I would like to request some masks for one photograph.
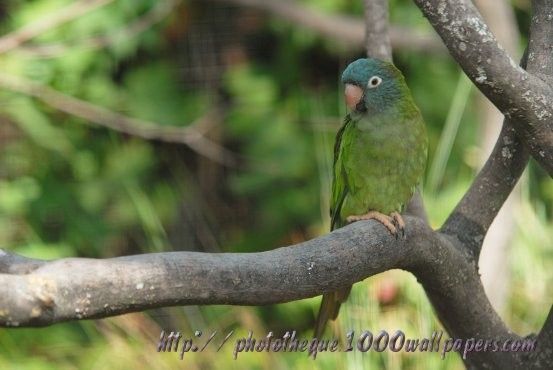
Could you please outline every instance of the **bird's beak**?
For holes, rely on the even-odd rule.
[[[359,87],[355,85],[351,84],[345,84],[345,89],[344,93],[345,97],[345,102],[347,106],[350,110],[355,110],[358,104],[361,100],[363,96],[363,90]]]

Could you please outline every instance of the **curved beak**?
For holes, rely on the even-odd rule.
[[[359,87],[355,85],[351,84],[345,84],[344,97],[345,95],[345,102],[347,106],[350,110],[355,110],[358,104],[361,100],[363,96],[363,90]]]

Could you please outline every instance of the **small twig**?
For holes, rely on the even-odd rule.
[[[69,114],[83,119],[89,124],[94,123],[116,131],[150,140],[157,140],[168,142],[185,144],[198,153],[222,165],[233,166],[237,164],[234,153],[205,137],[197,128],[202,126],[209,122],[221,119],[222,112],[218,109],[213,110],[186,127],[169,126],[127,116],[73,97],[64,94],[49,87],[37,84],[22,78],[0,73],[0,86],[13,91],[34,97],[54,108]]]
[[[56,57],[75,47],[91,49],[100,49],[117,43],[125,39],[129,39],[145,31],[155,24],[166,18],[171,12],[181,1],[179,0],[165,0],[160,2],[145,14],[123,28],[115,31],[108,35],[99,36],[85,39],[68,42],[52,43],[51,44],[26,46],[22,45],[17,51],[25,55],[33,57],[50,58]]]
[[[97,8],[111,3],[114,0],[81,0],[75,2],[68,6],[35,22],[29,24],[0,38],[0,54],[5,53],[15,48],[29,40],[63,24],[71,21]]]

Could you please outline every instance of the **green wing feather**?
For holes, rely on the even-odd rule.
[[[342,140],[344,133],[352,121],[349,115],[347,115],[342,126],[337,133],[335,142],[334,151],[332,193],[330,209],[331,219],[331,231],[344,225],[340,217],[341,209],[345,198],[348,193],[348,184],[346,174],[343,165],[343,156],[345,152],[342,147]],[[317,338],[321,338],[328,321],[336,319],[341,305],[346,300],[350,293],[351,287],[337,291],[323,294],[323,296],[316,321],[313,335]]]
[[[341,208],[348,191],[347,178],[342,164],[341,151],[342,137],[347,127],[352,121],[348,113],[345,118],[342,126],[337,133],[335,141],[334,150],[333,173],[332,192],[330,208],[331,224],[331,231],[342,226],[343,226],[340,218]]]

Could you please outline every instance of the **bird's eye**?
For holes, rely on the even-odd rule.
[[[382,80],[379,76],[374,76],[370,78],[368,84],[367,83],[368,88],[375,88],[379,86],[381,84]]]

